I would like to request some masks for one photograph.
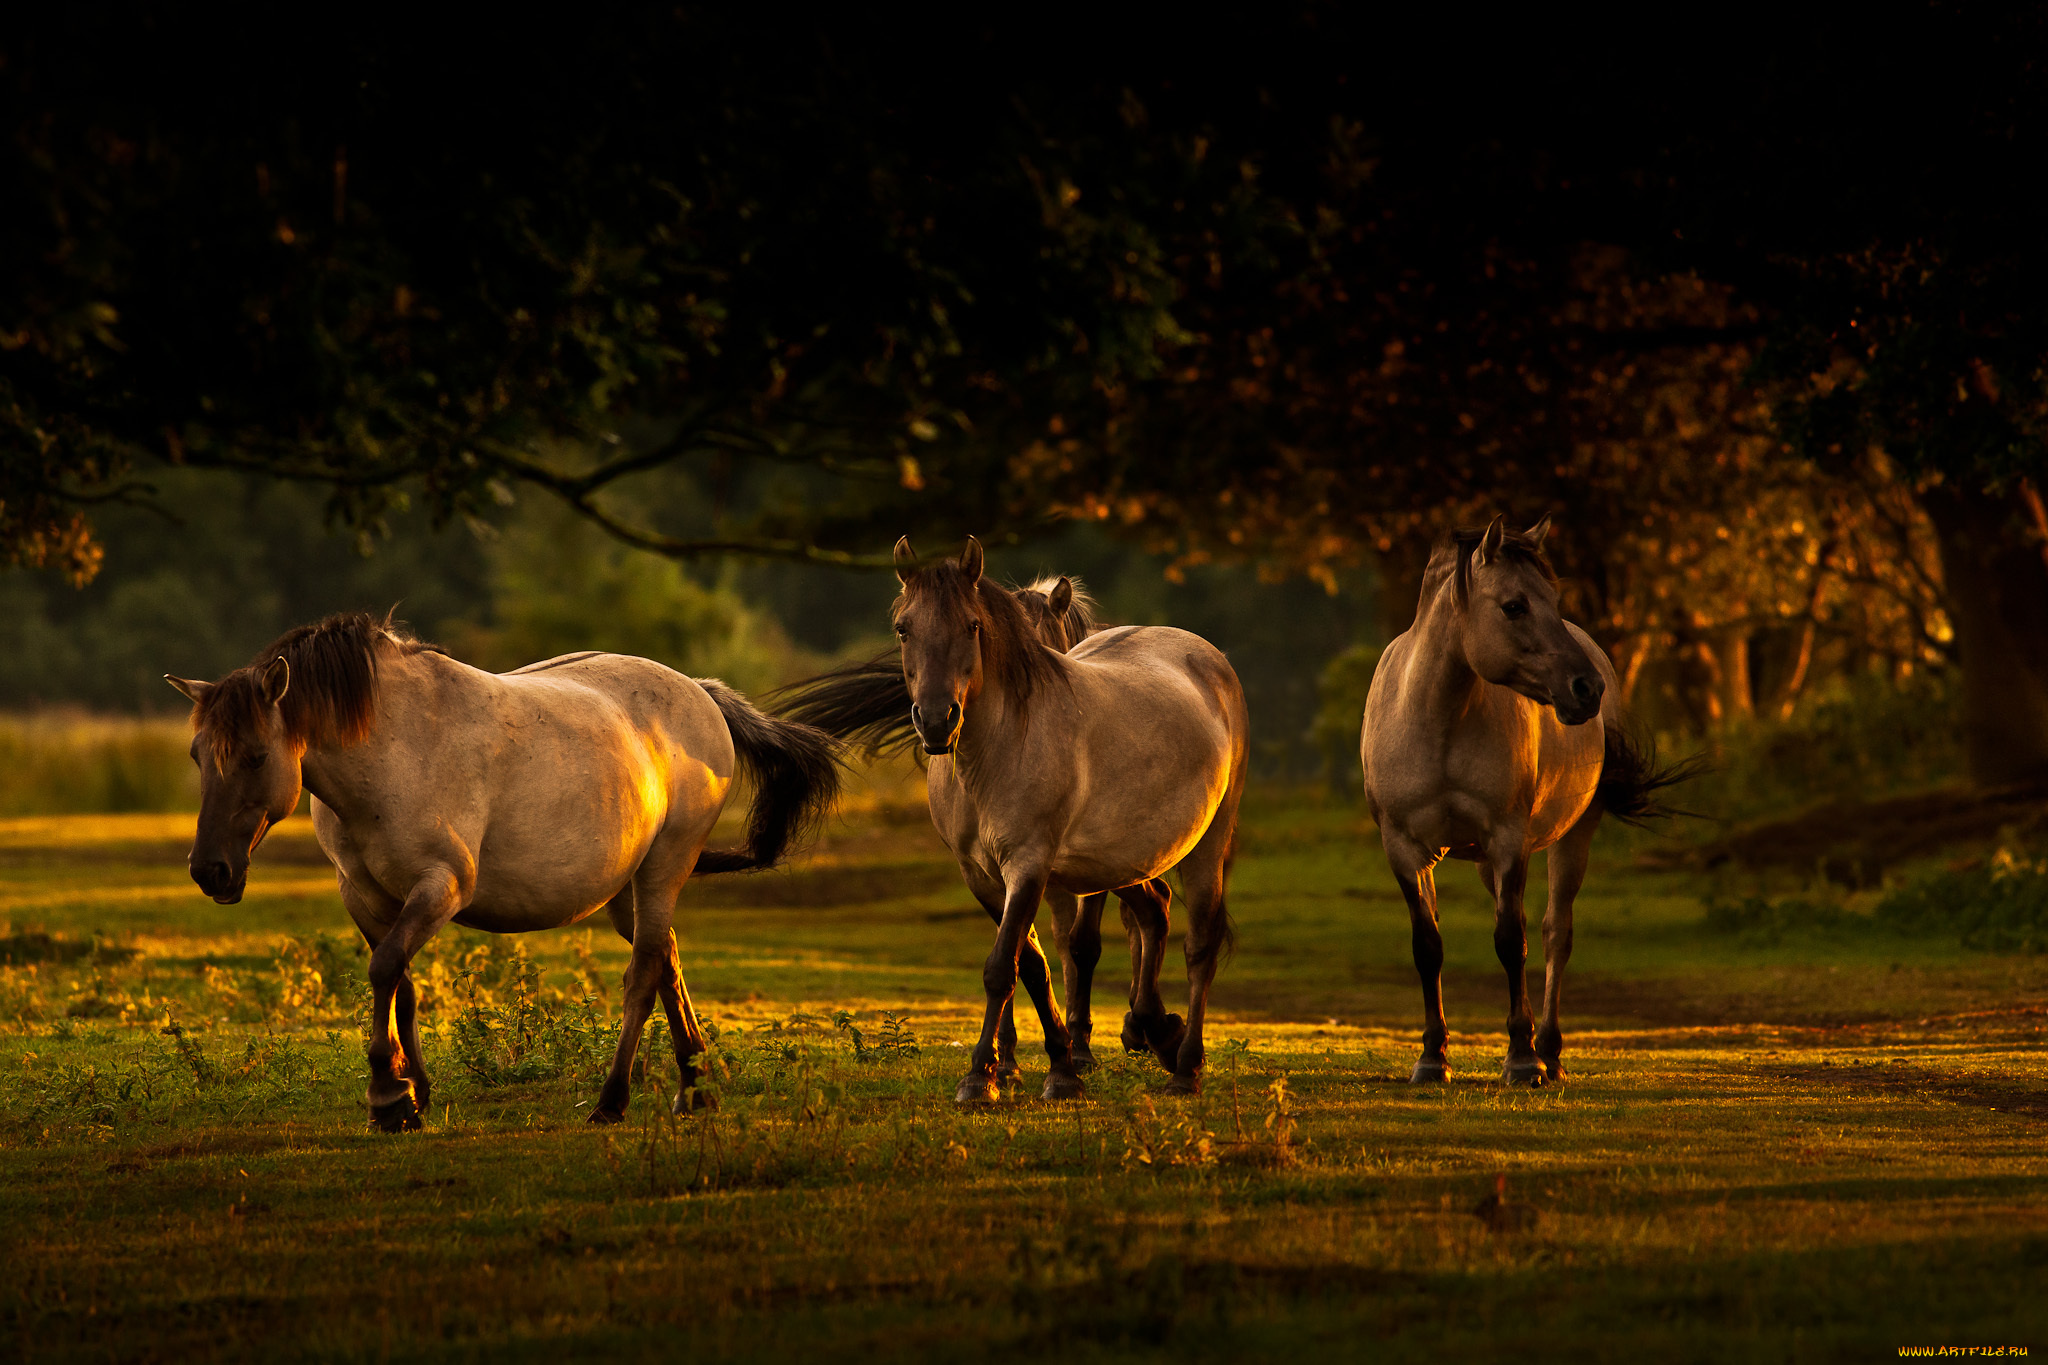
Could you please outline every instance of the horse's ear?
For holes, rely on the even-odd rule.
[[[1525,538],[1530,541],[1537,552],[1541,553],[1552,525],[1551,513],[1546,512],[1539,520],[1524,533]]]
[[[261,687],[266,701],[273,706],[281,702],[289,687],[289,665],[284,657],[280,656],[271,661],[262,674]]]
[[[897,576],[901,582],[907,585],[909,573],[913,570],[916,564],[916,556],[907,535],[899,538],[894,547],[893,556]]]
[[[960,558],[960,566],[971,587],[979,582],[984,570],[984,552],[978,539],[970,535],[967,539]]]
[[[1505,518],[1497,514],[1488,525],[1472,557],[1473,568],[1484,568],[1501,551],[1505,535]]]
[[[196,705],[200,702],[203,695],[213,684],[203,681],[186,679],[166,674],[163,679]]]
[[[1071,607],[1073,602],[1074,587],[1070,578],[1062,576],[1054,586],[1049,595],[1050,609],[1055,616],[1064,616]]]

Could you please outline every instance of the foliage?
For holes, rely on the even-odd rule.
[[[2048,953],[2048,860],[2001,846],[1991,857],[1972,867],[1931,874],[1891,892],[1876,905],[1875,920],[1904,932],[1959,937],[1965,947],[1999,953]]]
[[[565,1077],[584,1080],[603,1074],[616,1047],[618,1033],[598,998],[588,993],[573,994],[543,985],[543,971],[519,940],[495,937],[461,955],[451,968],[438,963],[431,979],[437,1012],[455,1006],[448,1029],[457,1062],[476,1084],[492,1087]]]
[[[1805,701],[1788,720],[1758,718],[1730,726],[1715,736],[1708,752],[1712,766],[1687,784],[1681,804],[1712,817],[1694,828],[1703,835],[1714,832],[1715,827],[1785,813],[1825,800],[1865,800],[1933,786],[1961,775],[1964,766],[1959,678],[1954,670],[1917,670],[1899,679],[1871,669],[1840,676]]]
[[[92,717],[59,711],[25,716],[0,716],[0,816],[22,815],[197,810],[197,774],[188,753],[189,731],[182,721]]]

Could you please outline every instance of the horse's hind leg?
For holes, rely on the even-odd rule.
[[[630,1098],[631,1068],[644,1027],[658,998],[667,1017],[682,1079],[674,1107],[707,1102],[698,1090],[695,1060],[705,1049],[704,1034],[686,995],[672,925],[676,899],[698,855],[698,847],[666,835],[658,840],[635,872],[628,889],[615,896],[606,908],[616,927],[634,946],[625,975],[620,1035],[614,1062],[590,1119],[594,1123],[616,1123],[622,1119]]]
[[[1508,1049],[1502,1079],[1509,1084],[1542,1085],[1545,1077],[1533,1045],[1534,1024],[1529,1006],[1526,979],[1526,924],[1523,903],[1528,863],[1517,832],[1511,843],[1505,838],[1499,854],[1489,851],[1489,883],[1494,884],[1496,903],[1495,952],[1506,974],[1510,999],[1510,1013],[1507,1021]]]
[[[1442,1002],[1441,979],[1443,944],[1437,913],[1437,897],[1433,874],[1434,854],[1384,826],[1381,834],[1389,863],[1410,912],[1412,955],[1423,993],[1424,1029],[1422,1054],[1411,1073],[1411,1083],[1446,1082],[1451,1070],[1446,1055],[1447,1031]]]
[[[1187,907],[1187,925],[1184,949],[1189,987],[1188,1016],[1175,1056],[1169,1062],[1174,1074],[1168,1085],[1170,1092],[1198,1094],[1205,1057],[1204,1032],[1207,999],[1221,956],[1232,939],[1226,904],[1227,881],[1234,856],[1238,791],[1232,791],[1213,819],[1208,831],[1179,866],[1183,896]]]
[[[1545,979],[1543,1022],[1535,1037],[1534,1048],[1552,1082],[1564,1077],[1561,1062],[1562,1040],[1559,1013],[1562,980],[1572,952],[1574,901],[1586,875],[1593,838],[1602,812],[1597,803],[1589,808],[1559,842],[1550,849],[1548,857],[1548,901],[1544,917]]]
[[[1097,1066],[1092,1050],[1092,979],[1102,951],[1100,924],[1108,893],[1099,892],[1078,898],[1064,892],[1048,892],[1046,900],[1054,912],[1055,936],[1061,955],[1067,1003],[1067,1025],[1077,1071],[1084,1074]]]
[[[1169,1071],[1174,1067],[1186,1027],[1180,1016],[1168,1013],[1158,988],[1170,926],[1171,890],[1163,879],[1154,879],[1115,891],[1126,912],[1127,923],[1134,923],[1137,940],[1137,960],[1130,993],[1130,1006],[1122,1027],[1122,1043],[1128,1052],[1153,1052]]]

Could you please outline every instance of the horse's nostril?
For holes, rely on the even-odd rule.
[[[1570,685],[1573,696],[1580,700],[1589,700],[1596,695],[1596,690],[1592,681],[1584,676],[1573,677]]]
[[[960,719],[961,711],[959,704],[955,703],[949,706],[947,716],[947,724],[950,729]]]

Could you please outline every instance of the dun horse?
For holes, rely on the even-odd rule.
[[[241,900],[252,851],[309,789],[316,837],[337,868],[343,905],[372,947],[369,969],[373,998],[369,1101],[373,1122],[388,1131],[418,1127],[431,1093],[418,1041],[409,961],[449,921],[499,934],[560,927],[603,909],[631,947],[617,1055],[590,1119],[616,1123],[628,1106],[630,1065],[657,996],[665,1009],[682,1077],[677,1108],[693,1101],[703,1035],[684,986],[672,926],[676,898],[690,874],[770,867],[830,804],[839,780],[833,742],[815,729],[766,717],[717,681],[695,681],[645,659],[597,653],[570,654],[497,676],[468,667],[359,613],[291,630],[245,667],[214,683],[168,679],[195,704],[193,756],[201,771],[201,809],[189,868],[196,883],[224,905]],[[757,789],[745,850],[705,849],[728,795],[736,759],[750,767]]]
[[[1507,976],[1510,1003],[1505,1081],[1536,1086],[1561,1076],[1560,990],[1572,949],[1572,905],[1585,876],[1593,837],[1603,813],[1633,822],[1657,813],[1653,793],[1687,775],[1685,768],[1660,770],[1630,741],[1620,722],[1612,664],[1585,632],[1559,616],[1555,578],[1541,554],[1549,517],[1523,534],[1508,533],[1498,516],[1483,532],[1459,531],[1438,546],[1425,571],[1416,621],[1384,651],[1371,684],[1361,736],[1365,794],[1411,916],[1413,954],[1424,997],[1424,1049],[1410,1079],[1417,1082],[1447,1080],[1446,1030],[1441,993],[1442,943],[1432,869],[1445,857],[1474,861],[1496,908],[1494,947]],[[1536,1032],[1527,997],[1524,887],[1531,855],[1550,848],[1544,938],[1546,964],[1543,1026]]]
[[[888,696],[868,670],[826,676],[806,686],[792,712],[840,736],[887,736],[907,722],[928,755],[931,812],[971,891],[998,921],[997,941],[984,967],[986,1010],[983,1031],[956,1097],[966,1104],[997,1098],[997,1034],[1018,979],[1021,950],[1048,887],[1080,896],[1113,889],[1137,913],[1144,958],[1124,1036],[1147,1044],[1174,1073],[1173,1089],[1199,1089],[1207,992],[1229,935],[1225,893],[1249,751],[1243,692],[1223,654],[1197,636],[1166,627],[1124,627],[1095,633],[1062,654],[1038,635],[1016,595],[984,579],[981,546],[971,538],[960,558],[919,566],[906,538],[895,547],[902,592],[894,610],[904,689]],[[1185,1023],[1165,1011],[1157,986],[1167,927],[1166,871],[1178,866],[1189,905],[1186,953],[1191,1003]],[[1046,1038],[1048,1099],[1082,1094],[1068,1030],[1043,994],[1032,990]]]

